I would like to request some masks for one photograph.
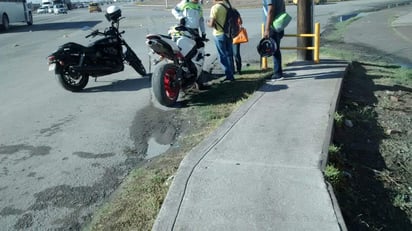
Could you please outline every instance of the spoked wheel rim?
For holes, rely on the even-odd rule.
[[[177,69],[172,68],[168,68],[165,72],[163,78],[164,86],[166,95],[169,99],[173,99],[172,100],[177,98],[179,93],[179,87],[177,79],[176,70]]]
[[[72,76],[67,73],[66,71],[62,73],[64,78],[66,82],[72,86],[79,86],[83,84],[84,78],[88,78],[86,77],[88,76],[80,74],[76,76]]]
[[[58,79],[62,86],[67,90],[69,90],[75,92],[80,91],[87,85],[89,78],[88,74],[73,73],[71,76],[67,69],[60,71],[57,75]]]

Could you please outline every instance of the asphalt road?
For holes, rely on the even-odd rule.
[[[48,72],[46,57],[61,44],[71,41],[86,44],[90,41],[83,37],[90,32],[84,29],[93,27],[103,29],[107,24],[103,14],[89,14],[86,10],[70,11],[68,15],[35,15],[35,25],[30,27],[15,25],[9,32],[0,34],[0,96],[1,100],[0,113],[0,229],[3,230],[72,228],[76,230],[88,219],[97,206],[115,190],[126,175],[144,156],[147,146],[139,144],[134,138],[139,131],[131,129],[136,123],[140,123],[139,118],[135,118],[136,114],[151,105],[150,78],[143,78],[127,65],[124,72],[90,81],[85,90],[80,93],[74,93],[63,90],[58,84],[53,73]],[[125,20],[122,28],[126,30],[125,38],[147,65],[147,50],[139,48],[136,44],[144,44],[143,28],[132,26]],[[137,17],[129,17],[135,21],[140,21]],[[128,10],[124,10],[125,15],[129,14]]]
[[[90,41],[83,37],[88,34],[90,28],[101,29],[108,25],[102,13],[89,14],[86,9],[70,11],[67,15],[35,15],[32,27],[16,25],[8,32],[0,34],[0,223],[1,230],[39,229],[78,229],[87,222],[95,210],[119,185],[127,174],[153,147],[146,141],[137,140],[141,131],[133,128],[144,126],[145,121],[138,116],[146,110],[152,110],[153,106],[150,88],[150,79],[141,77],[130,67],[126,66],[123,72],[100,78],[95,82],[92,78],[83,92],[74,93],[63,90],[58,84],[53,74],[47,70],[46,57],[60,45],[69,42],[77,42],[85,45]],[[132,7],[125,4],[122,8],[126,19],[121,22],[121,28],[126,31],[124,38],[142,60],[147,69],[151,70],[149,52],[144,43],[146,33],[165,33],[175,22],[170,13],[162,7]],[[241,47],[245,63],[259,62],[255,46],[261,37],[261,8],[240,10],[250,37],[250,42]],[[364,0],[361,5],[341,2],[337,8],[335,4],[316,6],[315,21],[319,21],[322,29],[332,17],[361,9],[382,0]],[[206,47],[206,52],[215,53],[214,44],[212,40]],[[285,33],[296,33],[296,25],[293,21]],[[295,44],[294,39],[284,39],[281,45],[288,46]],[[288,12],[292,15],[296,15],[296,6],[288,6]],[[209,15],[209,11],[205,9],[205,15]],[[208,36],[212,32],[208,28]]]
[[[34,15],[34,26],[15,25],[6,33],[0,34],[0,132],[0,227],[6,230],[71,228],[76,230],[87,222],[95,209],[116,189],[130,170],[150,151],[150,156],[158,155],[155,150],[165,150],[154,147],[156,143],[138,139],[142,138],[141,131],[134,129],[144,127],[145,120],[138,117],[147,110],[153,110],[149,79],[140,77],[132,68],[126,66],[125,71],[105,77],[98,78],[96,82],[91,79],[83,92],[77,93],[68,92],[61,88],[52,73],[48,71],[46,57],[60,45],[69,42],[77,42],[85,45],[93,40],[83,38],[93,29],[104,29],[107,23],[102,13],[89,14],[86,9],[70,11],[67,15]],[[125,30],[124,38],[142,60],[147,69],[151,70],[149,63],[148,49],[145,45],[145,35],[149,33],[165,33],[175,22],[170,12],[162,7],[134,7],[122,5],[123,14],[126,18],[121,23],[121,29]],[[260,9],[244,10],[244,15],[252,42],[256,44],[260,36],[260,28],[261,18],[255,18],[255,14],[261,14]],[[257,61],[257,54],[254,46],[250,49],[245,49],[245,56]],[[207,43],[206,52],[214,53],[215,49],[213,41]]]

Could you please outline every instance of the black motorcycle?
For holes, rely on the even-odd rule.
[[[96,30],[85,37],[104,36],[87,46],[71,42],[65,44],[59,47],[57,51],[48,56],[49,71],[54,71],[63,88],[74,92],[82,90],[87,84],[89,80],[89,76],[94,77],[98,77],[124,71],[124,62],[133,67],[136,72],[143,76],[147,75],[146,71],[141,61],[135,53],[122,37],[123,31],[119,33],[119,22],[122,18],[120,8],[109,8],[113,11],[105,14],[108,21],[111,22],[111,26],[106,28],[104,32]]]

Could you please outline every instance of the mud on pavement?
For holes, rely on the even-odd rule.
[[[91,221],[93,215],[97,208],[102,205],[119,186],[132,169],[136,168],[146,160],[162,153],[176,144],[176,140],[186,129],[188,125],[195,125],[182,118],[181,112],[185,110],[170,110],[164,111],[150,105],[136,113],[135,117],[130,127],[130,139],[134,142],[134,147],[125,147],[122,155],[127,156],[124,161],[115,165],[105,166],[105,162],[99,161],[120,154],[118,153],[91,153],[79,151],[71,154],[84,159],[96,161],[89,168],[103,169],[103,175],[90,186],[73,186],[63,182],[61,185],[50,187],[33,194],[34,200],[27,209],[18,209],[12,206],[3,207],[0,211],[0,216],[7,218],[7,227],[12,227],[16,230],[38,230],[46,228],[60,230],[79,230]],[[0,162],[7,161],[7,158],[19,152],[26,152],[25,159],[36,156],[51,155],[51,147],[43,146],[36,147],[23,144],[17,145],[0,145]],[[27,176],[36,181],[46,180],[34,172],[28,172]],[[1,169],[0,176],[9,174],[7,169]],[[0,191],[4,191],[9,186],[1,186]],[[66,157],[61,161],[67,161],[70,157]],[[147,156],[149,148],[151,156]]]

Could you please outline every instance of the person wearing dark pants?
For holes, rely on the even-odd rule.
[[[232,46],[233,52],[234,62],[235,66],[233,66],[233,71],[239,73],[237,74],[241,75],[242,63],[242,61],[240,53],[240,43],[236,44],[233,44],[233,48]],[[240,18],[239,16],[238,23],[241,28],[243,23],[243,22],[241,17],[239,13]]]
[[[276,42],[276,46],[277,48],[273,56],[274,66],[274,72],[272,76],[271,75],[271,79],[279,79],[283,78],[282,59],[282,55],[280,49],[280,42],[284,35],[284,31],[278,32],[274,31],[276,30],[271,30],[270,33],[270,37]]]
[[[233,52],[234,62],[235,66],[233,68],[234,72],[240,75],[241,75],[242,63],[242,61],[240,53],[240,43],[238,44],[233,44]]]
[[[276,17],[285,12],[285,5],[284,0],[263,0],[263,7],[266,18],[264,33],[264,38],[272,38],[276,43],[277,49],[273,55],[274,69],[273,75],[268,78],[274,80],[281,79],[283,78],[282,61],[282,57],[280,49],[280,42],[284,35],[284,31],[277,32],[272,26],[273,21]]]

